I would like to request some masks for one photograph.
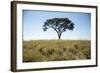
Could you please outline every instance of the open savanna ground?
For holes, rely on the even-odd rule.
[[[33,40],[29,41],[23,41],[23,62],[36,62],[51,61],[55,61],[70,60],[77,60],[90,59],[91,57],[91,41],[89,40]]]

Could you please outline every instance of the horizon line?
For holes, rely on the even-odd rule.
[[[38,40],[89,40],[90,41],[92,39],[34,39],[30,40],[24,40],[22,41],[27,41]]]

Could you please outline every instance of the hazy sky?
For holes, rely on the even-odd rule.
[[[26,40],[32,40],[47,39],[58,39],[58,36],[56,32],[52,29],[51,28],[49,29],[45,32],[44,32],[42,27],[44,24],[44,22],[48,19],[55,18],[59,17],[58,18],[68,17],[75,25],[75,27],[73,31],[67,30],[65,31],[67,32],[62,33],[61,39],[70,39],[75,40],[79,39],[86,40],[90,40],[91,38],[91,15],[90,13],[86,13],[72,12],[62,12],[46,11],[41,11],[27,10],[23,10],[23,39]]]

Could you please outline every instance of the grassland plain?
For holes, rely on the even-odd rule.
[[[40,62],[51,61],[55,61],[70,60],[77,60],[90,59],[91,57],[91,41],[89,40],[33,40],[29,41],[23,41],[23,62]]]

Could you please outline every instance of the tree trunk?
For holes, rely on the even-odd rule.
[[[58,36],[58,37],[60,41],[60,36]]]
[[[61,35],[62,34],[58,34],[58,37],[60,41]]]
[[[56,32],[58,36],[59,41],[61,37],[61,35],[62,33],[59,32],[55,29],[54,29]]]

